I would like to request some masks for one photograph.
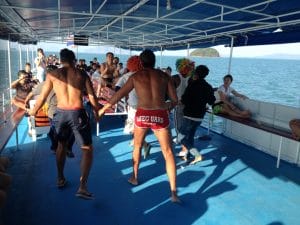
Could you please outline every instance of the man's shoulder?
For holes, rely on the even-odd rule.
[[[213,89],[212,85],[204,79],[202,81],[204,84],[205,85],[208,87]]]

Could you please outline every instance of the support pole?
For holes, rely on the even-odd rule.
[[[187,47],[187,58],[191,57],[190,56],[190,44],[188,42]]]
[[[31,63],[33,70],[35,67],[34,58],[33,47],[31,50]]]
[[[9,82],[9,86],[12,82],[12,78],[11,63],[11,58],[10,45],[10,41],[8,40],[7,42],[8,46],[7,44],[8,48],[8,68]],[[13,90],[9,89],[9,93],[10,101],[12,100],[12,91]]]
[[[162,67],[162,53],[163,49],[161,45],[160,50],[160,70]]]
[[[157,4],[156,17],[158,20],[159,16],[159,8],[160,2],[161,1],[157,0]]]
[[[234,37],[231,37],[231,42],[230,51],[230,55],[228,69],[228,74],[232,73],[231,72],[231,67],[232,59],[233,49]]]
[[[19,70],[22,70],[23,66],[22,61],[22,51],[21,46],[22,45],[18,44],[19,54]]]
[[[26,62],[29,62],[29,48],[27,44],[26,53]]]

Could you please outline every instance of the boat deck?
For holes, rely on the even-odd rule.
[[[95,200],[83,200],[75,197],[75,193],[78,187],[79,177],[80,150],[77,146],[73,147],[75,158],[66,160],[65,175],[69,182],[67,187],[59,191],[56,186],[56,172],[55,157],[49,148],[50,144],[46,136],[38,138],[37,142],[33,143],[27,135],[27,123],[25,118],[19,126],[19,150],[14,149],[14,135],[3,152],[13,160],[7,172],[13,176],[13,184],[9,192],[8,200],[5,207],[2,211],[2,220],[4,225],[78,225],[86,224],[91,225],[149,225],[158,224],[175,225],[208,224],[216,225],[220,224],[241,225],[300,225],[299,209],[300,201],[300,168],[288,163],[282,162],[280,168],[276,169],[276,159],[258,150],[227,138],[213,132],[211,141],[195,140],[196,147],[200,149],[204,157],[204,161],[192,166],[183,167],[182,162],[177,158],[178,176],[178,192],[183,203],[179,205],[170,202],[169,195],[169,186],[164,167],[164,161],[157,142],[153,134],[149,133],[146,140],[151,142],[152,147],[149,159],[141,161],[139,174],[141,185],[133,187],[127,181],[132,170],[130,139],[130,135],[124,135],[122,130],[123,122],[120,117],[105,117],[101,123],[101,130],[100,137],[93,136],[94,148],[94,161],[89,180],[89,190],[95,194]],[[198,135],[205,133],[206,129],[198,128]],[[179,151],[178,145],[175,151]]]

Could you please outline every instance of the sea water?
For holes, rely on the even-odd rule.
[[[300,60],[272,59],[244,58],[233,58],[232,59],[230,71],[234,79],[231,85],[235,90],[247,96],[252,99],[269,102],[277,103],[300,108]],[[222,77],[229,73],[229,58],[212,58],[190,57],[195,63],[195,65],[200,65],[202,64],[208,66],[210,72],[206,79],[213,87],[219,87],[223,82]],[[176,60],[183,57],[181,56],[165,56],[158,54],[156,58],[156,67],[165,68],[169,66],[172,68],[172,75],[177,73],[175,65]],[[94,55],[96,54],[78,53],[77,58],[80,59],[86,59],[86,63],[88,63],[96,56],[99,62],[105,62],[105,54]],[[129,55],[117,55],[125,67]]]
[[[300,93],[299,89],[300,85],[300,60],[272,59],[244,58],[234,58],[233,56],[231,64],[230,72],[233,76],[233,82],[231,86],[237,91],[247,96],[252,99],[268,102],[277,103],[300,108]],[[228,73],[229,58],[209,58],[191,57],[197,66],[201,64],[208,66],[210,72],[206,79],[213,87],[217,87],[221,85],[223,76]],[[9,86],[7,52],[0,49],[0,93],[3,93]],[[164,68],[169,66],[173,69],[172,74],[176,74],[175,63],[177,59],[183,56],[161,56],[158,54],[156,58],[156,67]],[[17,50],[11,50],[12,74],[12,80],[17,79],[17,73],[20,68],[19,58],[20,58]],[[99,62],[105,62],[105,54],[77,53],[76,57],[79,59],[85,59],[87,64],[96,56]],[[118,56],[125,66],[129,55],[115,55]],[[22,52],[22,65],[26,62],[25,52]],[[46,52],[46,55],[53,54],[58,55],[58,52]]]

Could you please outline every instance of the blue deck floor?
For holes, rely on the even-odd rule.
[[[140,166],[140,179],[141,185],[133,187],[126,182],[132,170],[131,157],[130,136],[122,134],[122,119],[115,117],[108,117],[103,120],[100,137],[94,136],[94,161],[89,180],[89,188],[96,196],[95,200],[88,201],[76,198],[74,195],[78,187],[79,175],[80,151],[77,146],[74,147],[75,159],[67,159],[65,170],[65,175],[69,182],[68,186],[63,190],[57,190],[56,185],[56,172],[55,157],[49,150],[49,140],[45,137],[39,138],[35,144],[31,142],[26,133],[26,120],[23,120],[19,130],[25,129],[25,133],[19,132],[21,144],[18,151],[14,148],[14,136],[3,153],[12,159],[12,163],[8,171],[13,177],[13,184],[9,194],[7,204],[1,213],[3,225],[146,225],[150,224],[181,225],[201,224],[210,225],[300,225],[300,168],[288,163],[282,163],[278,170],[275,166],[276,162],[275,158],[242,144],[214,133],[211,141],[204,141],[196,140],[196,145],[201,151],[205,160],[197,165],[182,168],[178,159],[178,189],[179,195],[183,202],[181,205],[171,203],[169,199],[169,186],[164,167],[164,161],[157,142],[151,132],[146,138],[153,146],[148,160],[143,160]],[[199,128],[198,134],[206,132]],[[174,151],[179,151],[178,145]]]

